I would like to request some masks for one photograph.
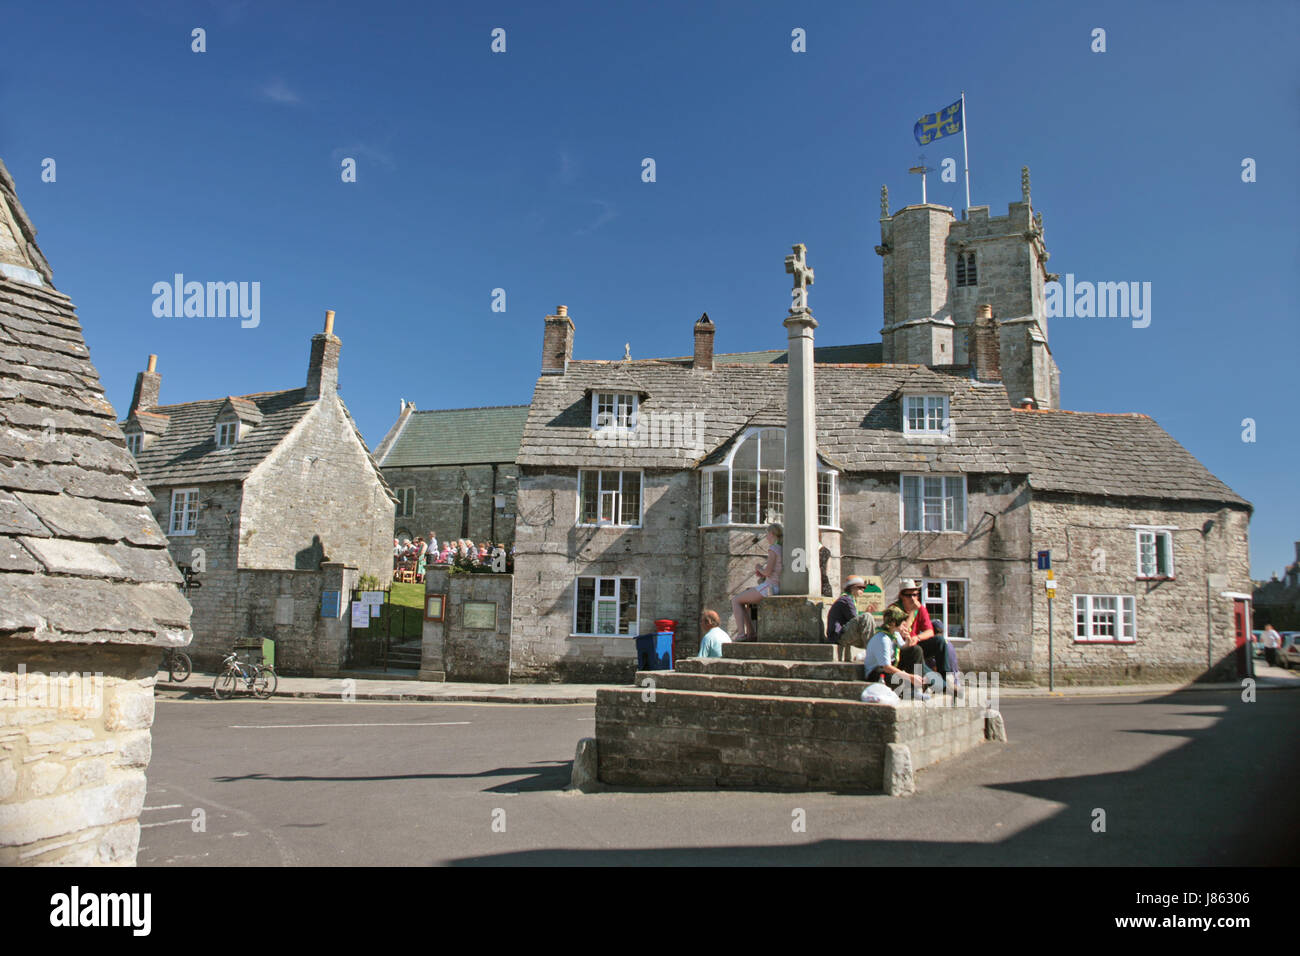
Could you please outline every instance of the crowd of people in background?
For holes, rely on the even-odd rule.
[[[506,574],[513,571],[514,547],[507,548],[502,544],[477,543],[467,538],[439,542],[432,530],[427,537],[418,536],[413,539],[394,538],[394,572],[413,572],[416,581],[422,582],[429,566],[457,566],[465,569],[493,567],[500,567]]]

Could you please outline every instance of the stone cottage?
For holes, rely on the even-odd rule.
[[[1022,197],[999,218],[976,206],[959,222],[947,206],[909,206],[892,214],[883,200],[879,253],[884,259],[884,324],[881,344],[815,350],[818,512],[831,582],[851,573],[880,576],[892,597],[901,578],[921,578],[926,606],[945,623],[966,670],[997,670],[1006,681],[1046,681],[1049,667],[1047,570],[1035,562],[1039,551],[1052,553],[1051,665],[1058,680],[1087,681],[1190,678],[1232,670],[1249,611],[1248,526],[1251,508],[1147,416],[1060,411],[1060,375],[1048,344],[1045,288],[1050,281],[1041,215],[1032,210],[1026,169]],[[633,673],[633,635],[650,631],[656,618],[676,619],[683,651],[693,648],[699,609],[712,606],[730,622],[730,596],[753,581],[765,520],[782,517],[786,372],[783,353],[751,353],[738,362],[713,354],[714,324],[705,315],[694,325],[694,353],[688,358],[611,361],[573,360],[574,322],[563,305],[544,321],[542,366],[520,448],[510,675],[515,679],[619,680]]]
[[[167,535],[171,554],[178,564],[193,571],[202,588],[192,592],[195,666],[214,667],[223,653],[242,640],[269,638],[276,641],[277,667],[288,674],[337,671],[343,650],[336,635],[325,636],[319,628],[322,590],[350,591],[361,575],[372,575],[385,585],[392,577],[393,498],[337,390],[341,340],[333,334],[334,312],[327,312],[324,331],[312,338],[305,387],[168,405],[159,404],[161,380],[154,355],[137,377],[130,410],[121,428],[154,497],[153,512]],[[346,610],[347,594],[334,606]]]
[[[400,416],[375,450],[375,457],[398,502],[394,535],[400,538],[428,537],[431,532],[441,541],[460,538],[511,545],[514,539],[517,469],[515,463],[529,407],[525,405],[418,411],[413,402],[402,401]]]
[[[17,199],[12,178],[0,162],[0,865],[133,865],[136,860],[154,713],[154,681],[164,648],[188,644],[190,608],[177,586],[181,579],[148,504],[151,497],[124,442],[89,355],[72,302],[53,287],[51,270],[35,244],[36,232]]]

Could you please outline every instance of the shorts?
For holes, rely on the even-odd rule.
[[[765,581],[757,586],[756,590],[763,596],[774,596],[779,594],[779,590],[778,583],[773,581]]]

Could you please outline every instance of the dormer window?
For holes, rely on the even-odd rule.
[[[239,436],[239,421],[218,422],[216,429],[216,446],[219,448],[230,447],[237,443]]]
[[[142,442],[143,434],[140,432],[128,432],[125,436],[127,449],[134,455],[139,455],[142,447]]]
[[[592,409],[592,430],[611,428],[632,429],[637,428],[637,415],[640,396],[630,393],[597,392],[593,394]]]
[[[903,400],[903,429],[905,434],[936,435],[946,435],[949,431],[949,396],[940,394],[931,395],[904,395]]]

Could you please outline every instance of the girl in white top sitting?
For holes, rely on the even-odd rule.
[[[759,584],[734,596],[732,600],[733,611],[739,631],[733,640],[740,641],[756,641],[757,637],[751,617],[748,611],[748,605],[757,604],[764,596],[777,595],[782,566],[782,553],[781,544],[783,532],[782,525],[778,523],[771,523],[767,529],[768,549],[767,562],[756,566],[756,574]]]

